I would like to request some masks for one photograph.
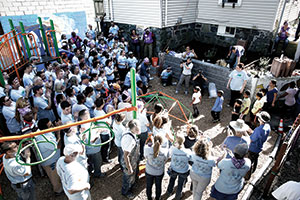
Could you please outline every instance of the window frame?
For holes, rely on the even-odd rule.
[[[223,25],[218,25],[217,35],[220,36],[231,37],[235,37],[236,33],[236,27]],[[230,29],[234,29],[234,34],[229,34],[231,33],[226,32],[226,29],[229,28],[229,32],[230,32]]]
[[[234,3],[235,5],[235,7],[240,7],[242,4],[242,0],[237,0],[237,3],[226,2],[228,1],[226,0],[224,0],[225,1],[224,6],[225,7],[232,7]],[[218,5],[221,6],[222,6],[223,2],[224,1],[222,0],[218,0]]]

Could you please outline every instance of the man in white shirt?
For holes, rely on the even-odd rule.
[[[58,174],[61,179],[64,191],[67,196],[69,200],[91,200],[89,179],[89,175],[87,169],[77,161],[78,154],[82,151],[82,147],[80,145],[76,144],[69,144],[65,146],[64,151],[64,155],[66,156],[63,156],[58,160],[56,164],[57,172]]]
[[[229,78],[227,85],[227,89],[230,89],[231,91],[231,97],[229,105],[233,107],[234,104],[236,99],[240,98],[240,97],[244,90],[247,83],[247,81],[249,78],[247,74],[244,70],[244,64],[241,63],[236,66],[235,70],[230,73]]]
[[[33,81],[34,75],[32,72],[32,65],[27,65],[25,68],[23,78],[23,83],[24,87],[28,86],[32,86],[33,85]]]
[[[130,199],[131,199],[135,198],[131,191],[132,188],[136,182],[137,178],[138,178],[139,162],[139,142],[135,136],[140,134],[140,125],[138,121],[136,120],[131,120],[128,124],[128,125],[130,132],[124,133],[121,140],[121,147],[124,153],[122,158],[121,159],[121,163],[123,170],[122,194],[122,195]]]
[[[181,63],[180,66],[182,69],[183,67],[182,75],[181,73],[180,79],[176,88],[176,92],[174,93],[178,94],[179,90],[179,87],[180,89],[182,83],[185,82],[185,94],[189,94],[188,93],[189,84],[191,76],[192,73],[191,73],[193,66],[192,60],[189,56],[186,61],[186,62]]]
[[[35,200],[35,186],[33,180],[32,182],[32,178],[31,167],[30,166],[20,165],[20,164],[16,162],[16,154],[18,150],[18,145],[14,142],[4,142],[1,146],[2,151],[5,153],[3,157],[3,164],[5,173],[10,182],[12,187],[15,191],[17,193],[18,199],[23,200]],[[30,163],[30,152],[29,148],[28,148],[24,150],[25,161],[27,164]]]

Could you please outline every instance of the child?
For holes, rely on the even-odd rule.
[[[185,138],[184,147],[187,149],[193,150],[192,149],[194,145],[197,142],[198,138],[197,140],[198,133],[199,131],[197,126],[196,125],[192,125],[188,130],[187,132],[187,136],[185,136]]]
[[[236,99],[235,103],[233,108],[231,121],[237,121],[235,120],[239,119],[241,110],[242,102],[242,100],[240,99]]]
[[[261,92],[258,92],[256,95],[256,101],[254,103],[250,113],[250,123],[253,125],[255,125],[256,119],[256,114],[262,110],[264,103],[261,99],[262,99],[263,95]]]
[[[191,105],[193,105],[193,111],[194,109],[193,117],[195,118],[199,116],[198,104],[200,104],[202,99],[201,92],[201,90],[199,86],[195,86],[194,88],[194,92],[192,96],[192,101]]]
[[[250,97],[250,91],[248,90],[246,90],[243,95],[244,99],[243,97],[242,107],[241,105],[241,112],[242,118],[244,121],[246,117],[249,112],[251,103],[251,101],[249,97]]]
[[[125,133],[126,129],[123,125],[122,123],[125,119],[125,114],[120,113],[115,115],[115,119],[113,125],[113,129],[115,136],[114,142],[117,147],[118,155],[118,161],[120,165],[122,170],[121,160],[122,155],[123,157],[123,152],[121,146],[121,142],[122,134]]]
[[[70,121],[73,122],[74,122],[74,119],[71,113],[71,105],[68,101],[64,101],[61,103],[61,107],[62,111],[60,118],[61,117],[62,124],[65,124]]]
[[[146,192],[148,200],[152,200],[152,187],[155,180],[155,187],[156,194],[155,199],[160,199],[162,188],[162,181],[164,174],[165,162],[166,164],[167,159],[168,149],[160,147],[163,141],[162,137],[158,135],[156,135],[153,140],[154,145],[151,145],[151,143],[148,143],[144,148],[144,154],[147,161],[146,164]]]
[[[188,162],[190,158],[191,152],[189,149],[185,149],[183,145],[184,141],[184,137],[181,135],[177,135],[176,140],[174,144],[175,145],[170,148],[169,154],[171,158],[171,162],[170,167],[168,170],[168,173],[170,177],[170,179],[167,191],[169,197],[172,194],[176,178],[178,177],[178,184],[175,199],[180,199],[183,187],[189,174],[189,164]]]
[[[213,118],[213,121],[214,123],[220,121],[220,112],[222,111],[224,99],[223,94],[225,93],[222,90],[218,90],[217,94],[218,96],[211,111],[211,114]]]

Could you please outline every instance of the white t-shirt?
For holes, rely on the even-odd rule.
[[[72,115],[76,114],[74,113],[79,113],[80,111],[85,109],[88,110],[90,110],[83,104],[77,104],[77,103],[73,105],[72,108]]]
[[[288,106],[293,106],[296,102],[295,98],[295,94],[296,94],[298,89],[294,88],[288,88],[286,91],[286,93],[289,95],[285,96],[285,104]]]
[[[117,124],[115,121],[113,124],[113,131],[115,135],[115,139],[114,141],[117,147],[121,147],[121,141],[123,133],[125,133],[126,129],[123,125],[121,122],[121,124]]]
[[[184,64],[183,66],[183,70],[182,74],[185,75],[191,75],[192,71],[191,73],[193,67],[193,63],[189,63],[189,64],[185,66]]]
[[[21,86],[17,89],[19,90],[12,89],[10,93],[10,95],[11,99],[15,102],[21,97],[25,97],[26,93],[25,89]]]
[[[57,161],[56,165],[57,173],[59,176],[61,180],[64,191],[68,198],[72,200],[86,200],[89,198],[90,194],[89,190],[83,190],[83,191],[72,194],[69,193],[68,190],[77,190],[89,186],[89,175],[87,169],[80,164],[79,162],[75,161],[74,161],[70,163],[65,163],[64,161],[65,157],[63,156]]]
[[[200,91],[196,93],[193,93],[192,98],[192,99],[196,99],[195,100],[193,103],[193,104],[197,104],[200,103],[201,92]]]
[[[230,73],[229,77],[232,78],[232,79],[230,83],[230,89],[236,91],[242,90],[241,89],[245,80],[248,80],[249,77],[248,77],[247,73],[243,70],[239,72],[236,70],[235,70]]]
[[[7,155],[4,155],[3,158],[3,162],[4,170],[7,176],[7,177],[13,185],[14,184],[21,183],[27,180],[32,177],[31,171],[31,167],[29,166],[27,166],[21,165],[17,163],[15,158],[6,159],[5,156]],[[27,176],[23,176],[27,173],[30,174]]]
[[[275,190],[272,194],[277,200],[299,200],[300,198],[300,182],[290,181],[288,181]]]
[[[23,81],[24,87],[25,87],[29,85],[33,85],[33,81],[31,76],[29,75],[31,74],[24,73],[23,77]]]
[[[74,122],[74,118],[73,118],[72,114],[64,115],[66,114],[61,113],[61,117],[60,115],[62,123],[65,124],[70,121]]]
[[[147,132],[148,128],[149,122],[146,115],[146,112],[142,112],[142,113],[139,112],[137,116],[137,118],[140,122],[141,133],[143,133]]]
[[[136,138],[134,134],[125,133],[125,135],[124,133],[121,139],[121,147],[123,151],[131,152],[135,146],[136,144]],[[131,136],[133,135],[134,137]]]

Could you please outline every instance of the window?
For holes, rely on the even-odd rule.
[[[233,7],[233,8],[237,6],[241,6],[242,0],[218,0],[218,5],[226,7]]]
[[[234,37],[236,32],[236,28],[234,27],[225,26],[219,25],[218,28],[217,35],[222,36],[230,37]]]

